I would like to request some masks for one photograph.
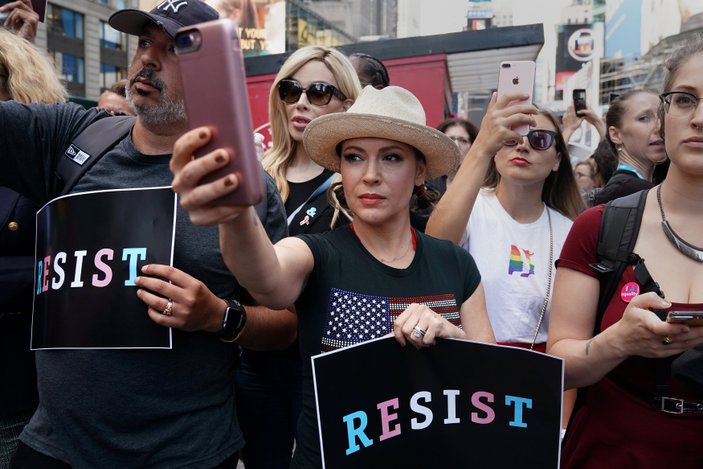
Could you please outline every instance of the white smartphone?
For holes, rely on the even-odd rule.
[[[506,94],[520,93],[530,95],[525,101],[512,101],[509,105],[521,103],[531,103],[533,98],[533,94],[535,75],[535,61],[507,61],[500,64],[497,94],[498,98]],[[521,135],[527,135],[529,129],[529,125],[521,125],[513,129]]]

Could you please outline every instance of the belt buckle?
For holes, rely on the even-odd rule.
[[[684,400],[682,399],[667,397],[662,396],[661,399],[661,411],[668,413],[675,414],[682,414],[684,411]]]

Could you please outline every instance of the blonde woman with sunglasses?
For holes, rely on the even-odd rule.
[[[290,235],[324,232],[339,224],[349,223],[349,219],[330,205],[327,195],[329,188],[337,177],[335,172],[325,169],[310,158],[302,142],[302,135],[310,122],[320,116],[345,111],[352,105],[361,90],[355,69],[346,57],[337,50],[320,46],[310,46],[295,51],[283,64],[272,85],[269,97],[269,115],[272,133],[272,146],[264,155],[262,164],[274,179],[285,204]],[[239,420],[247,445],[241,454],[248,469],[274,469],[289,466],[301,403],[300,388],[301,363],[296,342],[285,351],[263,351],[243,350],[239,371],[236,377]]]

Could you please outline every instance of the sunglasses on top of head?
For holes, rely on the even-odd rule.
[[[530,146],[537,151],[546,151],[552,146],[556,138],[557,132],[548,130],[536,129],[532,129],[526,136]],[[521,141],[516,139],[517,140],[510,140],[504,143],[505,146],[515,146]]]
[[[298,102],[302,93],[305,93],[309,102],[314,105],[319,106],[328,105],[334,95],[340,100],[344,101],[348,98],[333,85],[325,82],[314,82],[305,89],[298,80],[288,79],[284,79],[279,82],[278,87],[279,96],[282,101],[288,104],[293,104]]]

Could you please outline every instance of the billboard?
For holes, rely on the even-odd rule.
[[[641,26],[642,28],[641,0],[624,0],[620,2],[607,2],[606,7],[605,30],[605,57],[639,57],[641,52],[640,49]]]
[[[206,0],[206,2],[217,10],[222,18],[228,18],[237,21],[239,28],[241,47],[245,57],[281,53],[285,51],[285,0]]]
[[[556,80],[556,91],[563,91],[565,82],[575,73],[580,70],[583,64],[590,61],[597,48],[597,35],[590,24],[573,24],[569,25],[557,25],[557,32]]]

